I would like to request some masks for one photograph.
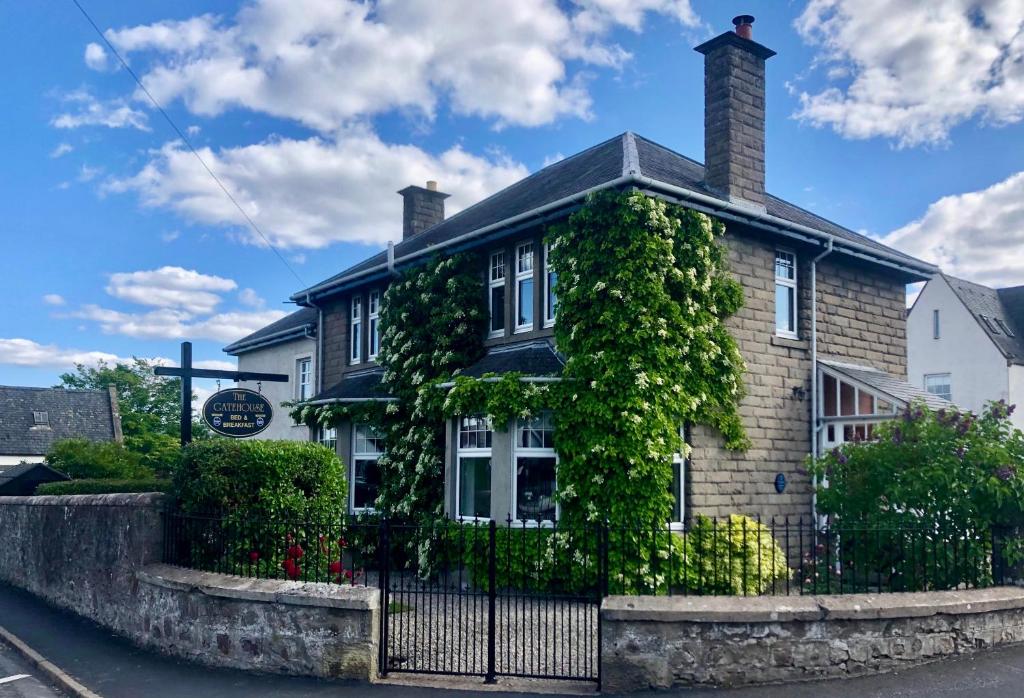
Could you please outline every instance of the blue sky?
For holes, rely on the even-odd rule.
[[[198,361],[225,362],[222,345],[292,309],[287,296],[367,256],[401,234],[399,187],[433,178],[451,195],[449,211],[465,206],[534,170],[628,129],[696,158],[703,158],[703,60],[691,47],[730,27],[734,14],[753,13],[755,39],[779,52],[768,64],[767,183],[771,192],[977,281],[997,285],[1024,284],[1024,0],[955,0],[897,8],[881,0],[632,0],[469,0],[356,3],[339,0],[234,2],[81,0],[88,11],[281,252],[302,281],[257,239],[104,47],[71,1],[3,4],[0,56],[6,66],[0,173],[0,235],[4,244],[0,305],[0,384],[49,385],[72,362],[106,356],[176,357],[180,339],[193,339]]]

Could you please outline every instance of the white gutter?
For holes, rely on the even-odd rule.
[[[819,261],[833,252],[833,240],[829,239],[825,250],[811,260],[810,266],[811,282],[811,326],[810,330],[811,364],[811,454],[812,461],[816,460],[819,454],[819,433],[822,427],[819,423],[818,414],[818,386],[817,347],[817,319],[816,266]],[[812,478],[812,516],[817,516],[817,475]]]
[[[307,327],[304,325],[300,327],[294,327],[267,335],[258,339],[244,344],[230,345],[223,351],[232,355],[257,349],[269,344],[273,344],[286,338],[292,338],[288,335],[295,335],[294,338],[298,339],[310,336]],[[302,335],[297,334],[302,330]]]
[[[564,379],[560,377],[528,377],[520,377],[519,381],[525,383],[547,384],[560,382]],[[454,380],[449,382],[441,383],[434,386],[440,389],[449,389],[457,385]],[[500,377],[488,377],[477,380],[487,383],[494,383],[499,382],[503,379]]]

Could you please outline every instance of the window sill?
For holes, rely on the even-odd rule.
[[[491,522],[491,518],[486,517],[457,516],[456,519],[457,523],[474,525],[483,524],[488,524]]]
[[[528,326],[522,326],[518,327],[514,330],[513,334],[522,334],[534,331],[534,327],[532,325]]]
[[[509,528],[554,528],[555,522],[548,520],[537,521],[535,520],[514,520],[509,523]]]
[[[809,344],[808,340],[801,339],[797,337],[790,337],[776,334],[771,337],[771,345],[792,349],[807,351],[809,350]]]

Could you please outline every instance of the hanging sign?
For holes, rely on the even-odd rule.
[[[218,391],[205,402],[202,412],[203,419],[214,432],[224,436],[238,438],[256,435],[263,431],[270,425],[273,415],[271,403],[261,394],[251,390],[239,388]]]

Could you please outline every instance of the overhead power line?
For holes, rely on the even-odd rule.
[[[238,210],[250,226],[275,254],[302,286],[307,286],[304,281],[238,202],[226,186],[205,161],[186,135],[149,91],[138,76],[108,39],[96,23],[78,0],[71,0],[76,6],[97,34],[151,102],[155,108],[163,117],[230,201]]]

